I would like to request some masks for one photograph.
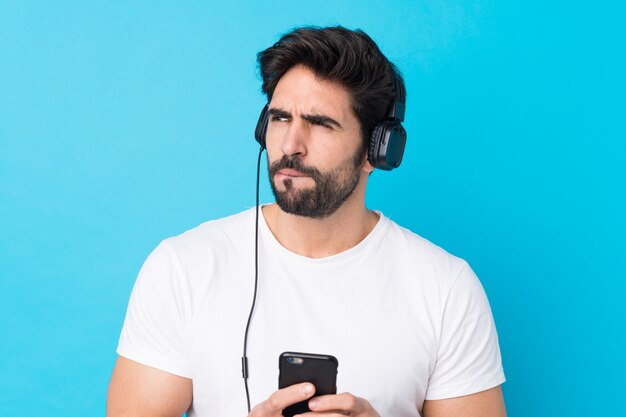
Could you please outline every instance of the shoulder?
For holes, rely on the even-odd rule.
[[[249,240],[254,234],[254,209],[249,209],[242,212],[218,219],[207,221],[176,236],[170,237],[164,241],[177,252],[185,253],[208,248],[223,248],[243,240]]]
[[[425,238],[385,217],[380,218],[389,223],[384,242],[396,262],[400,263],[402,267],[416,275],[423,281],[434,284],[445,292],[451,288],[459,277],[472,270],[465,260],[452,254]]]
[[[197,280],[204,281],[204,277],[214,269],[218,263],[237,259],[245,253],[252,253],[254,242],[254,209],[247,210],[227,217],[205,222],[176,236],[164,239],[153,251],[146,262],[174,272],[185,279],[193,281]]]
[[[417,234],[390,221],[389,231],[387,240],[393,242],[391,246],[394,259],[400,266],[399,270],[404,271],[405,283],[409,282],[410,287],[427,298],[422,301],[443,320],[445,311],[448,318],[448,324],[453,323],[460,325],[467,319],[473,319],[480,316],[491,317],[489,302],[480,281],[468,263],[463,259],[451,254],[442,248]]]

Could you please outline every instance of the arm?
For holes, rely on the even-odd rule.
[[[138,363],[120,356],[118,356],[110,382],[107,398],[106,417],[113,417],[154,416],[159,417],[181,417],[191,405],[192,395],[192,380],[178,376],[147,366]]]
[[[440,400],[428,400],[424,402],[423,411],[424,417],[506,417],[506,411],[502,391],[500,386],[470,395]]]

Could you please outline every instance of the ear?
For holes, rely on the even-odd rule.
[[[367,158],[367,155],[362,166],[361,170],[369,175],[370,174],[376,169],[371,165],[371,164]]]

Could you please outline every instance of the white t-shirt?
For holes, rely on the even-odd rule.
[[[348,392],[368,400],[383,417],[405,417],[421,415],[424,400],[449,398],[477,392],[502,384],[504,380],[497,335],[489,304],[481,285],[467,263],[394,223],[379,213],[380,220],[370,234],[356,246],[342,253],[319,259],[306,258],[289,251],[275,239],[261,214],[259,230],[259,283],[257,303],[248,339],[250,398],[253,406],[266,399],[278,388],[278,357],[285,350],[334,355],[339,361],[337,392]],[[254,277],[254,208],[229,217],[205,223],[176,237],[163,241],[146,260],[134,286],[117,351],[120,356],[193,380],[193,405],[187,414],[191,417],[241,417],[247,414],[245,392],[241,369],[244,331],[253,295]]]

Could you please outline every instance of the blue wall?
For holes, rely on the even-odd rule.
[[[367,204],[473,264],[488,293],[496,319],[508,382],[504,386],[509,416],[622,415],[625,388],[626,208],[626,120],[623,6],[587,2],[397,1],[393,8],[380,1],[357,0],[341,2],[198,2],[58,2],[0,1],[0,393],[0,415],[74,416],[101,415],[125,309],[135,276],[146,256],[160,240],[211,219],[253,206],[256,151],[252,134],[262,102],[254,55],[291,27],[303,24],[339,24],[367,31],[404,73],[408,88],[407,118],[408,148],[400,171],[372,175]],[[272,199],[266,185],[261,192],[265,201]]]

